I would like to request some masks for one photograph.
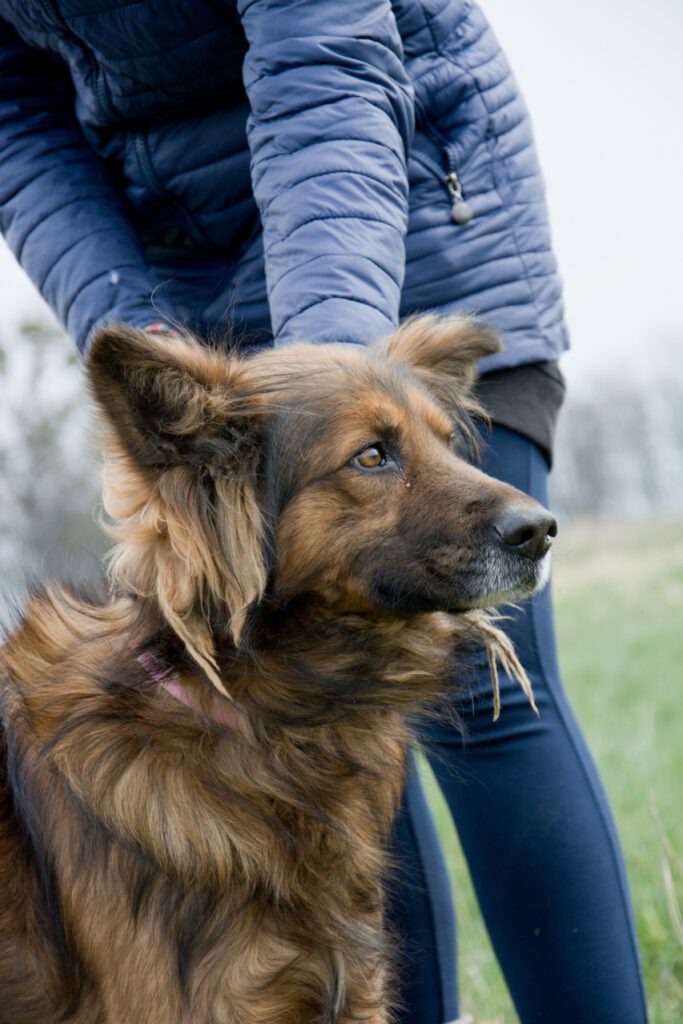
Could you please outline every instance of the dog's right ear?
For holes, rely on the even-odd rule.
[[[248,608],[262,596],[267,580],[263,518],[256,488],[264,413],[248,383],[245,361],[204,347],[192,339],[153,335],[115,323],[97,333],[86,361],[92,392],[104,418],[104,508],[114,522],[107,529],[118,542],[110,557],[111,576],[127,591],[156,600],[167,621],[218,689],[223,689],[214,659],[216,622],[223,623],[238,644]]]
[[[212,469],[239,458],[245,434],[250,433],[243,418],[251,411],[244,397],[244,369],[240,360],[230,360],[193,340],[170,335],[153,335],[118,323],[102,329],[96,336],[87,357],[87,369],[94,398],[119,442],[139,469],[153,474],[176,465],[190,465]]]

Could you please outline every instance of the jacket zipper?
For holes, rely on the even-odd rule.
[[[152,194],[170,204],[181,214],[186,226],[187,237],[202,245],[211,252],[219,251],[216,245],[204,232],[200,225],[196,223],[192,215],[174,195],[169,192],[158,178],[151,162],[144,133],[140,130],[132,134],[132,144],[138,168],[146,186]]]
[[[164,193],[151,167],[144,137],[141,132],[136,132],[133,136],[133,145],[139,169],[148,188],[153,194],[159,197],[163,197]]]
[[[109,93],[102,70],[97,65],[93,54],[89,54],[95,71],[95,90],[98,103],[103,112],[114,122],[121,121],[111,103]]]
[[[454,223],[460,225],[465,225],[473,218],[473,211],[470,205],[464,198],[461,184],[456,172],[450,169],[445,179],[447,188],[452,200],[451,213],[451,218]]]
[[[150,160],[145,137],[143,132],[134,132],[132,139],[136,161],[145,184],[152,194],[171,203],[181,214],[186,224],[187,236],[216,252],[216,246],[205,234],[200,226],[196,224],[190,213],[164,187],[157,177]],[[95,85],[95,96],[102,112],[115,123],[121,119],[112,105],[104,75],[98,64],[92,51],[73,33],[56,8],[54,0],[37,0],[41,8],[50,22],[61,34],[73,39],[87,56],[91,64]]]
[[[63,30],[68,30],[61,16],[55,8],[51,0],[38,0],[40,6],[46,16],[53,26],[57,27]]]
[[[452,148],[448,142],[420,110],[419,126],[423,133],[439,147],[444,155],[447,172],[444,176],[443,169],[422,152],[414,153],[418,161],[437,175],[445,187],[451,200],[451,219],[457,225],[467,225],[474,215],[471,205],[465,200],[461,181],[458,175]]]
[[[63,34],[76,41],[81,49],[88,56],[95,80],[95,96],[102,111],[113,121],[118,121],[118,116],[112,106],[103,73],[98,66],[93,53],[70,29],[62,16],[56,8],[54,0],[38,0],[40,7],[50,23]]]
[[[38,2],[43,9],[43,12],[47,18],[56,28],[61,29],[65,28],[60,16],[54,8],[50,0],[38,0]]]

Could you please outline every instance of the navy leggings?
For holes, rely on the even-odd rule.
[[[486,925],[522,1024],[644,1024],[646,1012],[635,930],[619,841],[601,783],[562,686],[557,666],[550,591],[546,591],[512,611],[507,629],[533,683],[541,718],[536,719],[517,683],[501,676],[502,715],[493,723],[490,679],[486,665],[474,673],[472,696],[458,701],[458,709],[466,723],[466,739],[446,723],[430,724],[425,733],[425,749],[456,825]],[[390,887],[389,918],[403,938],[399,972],[404,1010],[399,1017],[401,1024],[443,1024],[458,1018],[455,921],[447,872],[436,832],[417,775],[412,767],[395,833],[396,872]],[[492,476],[507,481],[547,505],[547,464],[538,447],[519,434],[496,426],[486,440],[481,467]]]

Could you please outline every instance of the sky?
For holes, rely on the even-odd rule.
[[[683,0],[555,0],[482,0],[482,5],[506,51],[531,111],[546,181],[554,241],[565,286],[566,309],[574,349],[563,365],[569,376],[587,374],[617,357],[634,363],[665,358],[668,345],[683,343]],[[5,323],[32,313],[40,300],[4,247],[0,247],[0,295]]]
[[[573,349],[564,370],[579,374],[616,357],[638,361],[662,357],[668,343],[683,346],[683,0],[574,0],[562,3],[537,0],[482,0],[482,5],[509,58],[531,112],[546,183],[554,242],[563,279]]]

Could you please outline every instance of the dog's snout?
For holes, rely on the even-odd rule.
[[[517,506],[508,509],[494,522],[494,530],[503,545],[510,548],[523,557],[533,560],[541,559],[548,551],[557,532],[557,522],[550,512],[540,506],[529,508]]]

